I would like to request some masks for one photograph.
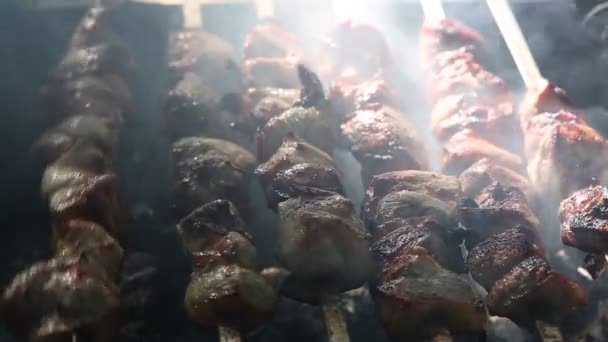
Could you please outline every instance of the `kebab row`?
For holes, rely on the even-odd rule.
[[[221,340],[239,340],[238,333],[252,332],[271,317],[278,298],[275,289],[261,273],[253,238],[249,233],[247,222],[251,222],[254,211],[249,195],[256,163],[255,157],[244,146],[252,147],[254,123],[247,114],[243,93],[242,73],[235,54],[231,47],[218,37],[197,28],[173,33],[170,38],[169,51],[170,88],[164,111],[167,133],[172,140],[173,179],[171,189],[175,216],[181,218],[177,226],[179,241],[186,254],[191,257],[193,270],[185,293],[184,304],[190,320],[207,327],[219,327]]]
[[[463,238],[458,232],[457,206],[462,195],[458,179],[423,170],[428,169],[425,150],[415,128],[401,111],[390,81],[382,78],[383,63],[376,63],[376,72],[371,72],[369,60],[360,66],[356,57],[342,62],[349,70],[333,71],[339,77],[332,88],[332,99],[341,120],[341,137],[362,167],[362,181],[367,187],[361,215],[374,240],[371,249],[377,269],[370,287],[379,317],[391,341],[416,340],[445,335],[447,330],[455,334],[483,335],[485,320],[484,302],[464,273],[464,263],[459,246]],[[340,37],[347,41],[354,41],[358,34],[372,30],[368,27],[361,28],[351,22],[340,28]],[[370,46],[385,46],[381,34],[371,35],[377,38]],[[342,46],[340,39],[334,38],[337,46]],[[384,49],[367,51],[371,55]]]
[[[119,288],[116,283],[121,266],[123,251],[119,243],[128,222],[119,196],[118,177],[112,170],[113,150],[117,145],[124,116],[133,110],[127,81],[132,62],[128,49],[110,29],[113,9],[94,7],[87,11],[73,34],[68,51],[52,73],[43,93],[51,120],[56,125],[47,130],[33,148],[34,155],[46,164],[41,184],[41,193],[48,206],[52,225],[52,256],[50,260],[36,263],[16,276],[3,293],[3,316],[20,341],[72,341],[79,338],[98,341],[113,341],[117,332],[117,315],[120,304]]]
[[[466,198],[460,205],[459,214],[461,223],[469,229],[466,245],[469,250],[466,265],[474,279],[488,291],[487,302],[489,314],[508,318],[522,326],[532,328],[534,320],[553,321],[568,310],[586,303],[587,294],[580,285],[553,270],[546,259],[538,233],[539,222],[529,206],[529,199],[536,189],[521,175],[522,163],[520,157],[499,146],[518,151],[508,141],[518,136],[511,98],[504,82],[482,68],[476,61],[481,39],[475,32],[454,21],[445,20],[424,25],[422,32],[423,61],[430,75],[430,101],[435,105],[432,118],[437,136],[445,141],[444,172],[459,175]]]

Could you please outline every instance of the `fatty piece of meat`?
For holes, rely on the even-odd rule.
[[[216,139],[191,137],[180,140],[173,145],[174,176],[172,191],[177,215],[181,217],[190,213],[198,207],[220,198],[228,200],[235,204],[241,214],[248,218],[250,214],[249,189],[250,183],[256,163],[253,155],[239,146],[230,142]]]
[[[169,40],[169,58],[170,81],[171,86],[177,83],[187,74],[192,73],[204,81],[209,91],[221,98],[233,94],[243,94],[243,75],[238,62],[239,58],[229,44],[217,36],[202,30],[190,30],[173,33]]]
[[[341,195],[329,192],[318,191],[288,199],[278,205],[279,219],[277,241],[277,257],[281,265],[291,273],[282,288],[282,292],[288,297],[307,302],[318,302],[323,294],[332,293],[339,293],[357,288],[367,281],[372,276],[373,262],[369,249],[369,236],[365,231],[363,224],[356,214],[353,204]]]
[[[196,209],[187,216],[182,219],[177,226],[177,229],[181,244],[188,253],[191,254],[204,251],[210,245],[232,232],[247,236],[247,228],[235,205],[229,201],[225,200],[215,200],[204,205]]]
[[[516,171],[523,170],[523,163],[520,157],[515,154],[495,145],[492,143],[480,137],[472,131],[467,129],[458,133],[453,136],[444,144],[442,161],[441,172],[445,174],[458,176],[469,167],[480,160],[485,158],[490,160],[496,165],[502,166]]]
[[[297,68],[298,60],[294,58],[260,58],[246,60],[244,64],[245,84],[250,88],[274,87],[292,89],[300,87]]]
[[[587,304],[587,293],[580,285],[567,277],[552,270],[548,263],[540,256],[531,256],[520,263],[494,284],[487,296],[487,303],[490,315],[506,317],[523,326],[531,326],[535,320],[541,320],[551,322],[556,320],[560,316],[577,307]]]
[[[446,51],[456,50],[465,47],[470,47],[473,51],[482,46],[482,39],[481,35],[470,28],[457,21],[446,19],[436,22],[426,21],[423,25],[421,29],[420,43],[421,47],[421,60],[423,65],[431,62],[437,54]]]
[[[415,127],[405,119],[401,113],[391,108],[385,106],[374,110],[359,110],[349,115],[341,126],[342,136],[350,147],[354,156],[362,166],[362,178],[364,184],[369,184],[373,176],[392,171],[403,170],[423,170],[428,169],[428,162],[426,156],[425,149],[417,135]]]
[[[116,240],[106,231],[104,227],[96,223],[90,221],[79,219],[72,219],[60,224],[55,225],[53,231],[53,248],[55,256],[61,258],[80,258],[80,263],[88,268],[101,268],[110,278],[119,277],[124,251]]]
[[[475,199],[475,205],[470,206],[466,205],[461,205],[458,210],[461,223],[470,230],[467,239],[467,246],[473,246],[479,242],[513,227],[523,226],[536,231],[540,222],[530,208],[526,197],[518,188],[504,187],[499,183],[494,183],[486,188],[477,195]]]
[[[366,224],[372,224],[377,214],[378,203],[388,194],[397,191],[406,190],[416,192],[434,197],[455,208],[460,201],[461,193],[460,185],[457,178],[451,176],[447,176],[429,171],[407,170],[403,171],[396,171],[384,173],[373,177],[366,191],[362,207],[362,217]]]
[[[494,183],[499,183],[504,187],[511,187],[516,188],[523,192],[530,201],[534,196],[528,179],[522,175],[506,167],[494,164],[490,159],[484,158],[473,164],[460,175],[459,179],[462,189],[463,196],[474,198],[484,189]]]
[[[409,256],[409,269],[403,277],[385,282],[376,287],[372,292],[380,320],[392,341],[409,341],[430,338],[447,328],[452,334],[477,334],[483,332],[486,319],[485,309],[482,297],[474,288],[465,275],[458,275],[442,268],[424,248],[416,248]]]
[[[185,306],[189,317],[195,322],[209,327],[228,326],[243,332],[251,331],[265,321],[272,317],[273,310],[278,298],[272,287],[261,275],[254,271],[234,265],[228,265],[219,267],[207,272],[197,270],[193,273],[185,295]]]
[[[3,316],[7,323],[20,339],[35,341],[71,341],[74,335],[95,341],[106,342],[114,341],[113,331],[116,331],[117,316],[120,304],[119,291],[102,270],[83,261],[78,257],[58,257],[45,262],[39,262],[17,275],[3,293]]]
[[[378,203],[376,214],[373,218],[374,229],[383,225],[386,233],[389,227],[396,227],[390,223],[403,219],[412,218],[425,218],[433,220],[439,224],[450,229],[457,225],[456,215],[456,211],[454,207],[434,197],[425,194],[407,190],[403,190],[393,192],[382,198]]]
[[[514,114],[513,104],[509,101],[498,104],[488,105],[485,100],[474,94],[468,94],[464,95],[455,95],[446,97],[438,101],[434,107],[431,117],[431,125],[434,135],[442,141],[445,141],[458,132],[467,129],[478,132],[480,136],[500,146],[504,146],[521,136],[520,127],[519,123]]]
[[[246,36],[243,49],[243,56],[245,60],[256,58],[285,58],[290,56],[303,57],[304,53],[301,42],[298,36],[290,32],[284,27],[277,22],[265,21],[255,26]]]
[[[534,231],[522,226],[518,226],[492,236],[477,245],[469,251],[466,261],[466,265],[475,281],[489,291],[495,283],[521,262],[530,257],[536,256],[543,257],[544,251],[539,238]]]
[[[392,65],[391,55],[385,38],[380,31],[374,27],[349,21],[345,21],[338,24],[327,34],[323,38],[321,46],[319,60],[323,62],[319,67],[321,78],[336,81],[346,76],[354,83],[360,83],[378,77],[389,76]]]
[[[89,75],[70,80],[51,81],[43,87],[41,91],[44,104],[53,121],[58,121],[70,116],[78,114],[84,114],[110,118],[117,121],[122,121],[125,116],[133,111],[133,101],[128,86],[124,80],[114,75]]]
[[[169,93],[164,110],[165,125],[172,140],[190,136],[197,136],[201,135],[228,140],[248,146],[252,144],[255,133],[255,127],[252,117],[242,111],[242,98],[237,94],[222,94],[215,91],[212,84],[198,75],[191,73],[187,73],[183,77]]]
[[[255,271],[259,271],[259,266],[257,260],[257,252],[250,237],[240,233],[232,231],[218,239],[209,242],[204,249],[192,253],[193,263],[193,267],[195,271],[199,271],[204,273],[211,272],[218,267],[234,265],[244,269]]]
[[[561,239],[564,244],[592,253],[604,254],[608,249],[608,189],[604,186],[595,186],[577,191],[568,198],[562,201],[559,210],[559,214],[561,222]]]
[[[585,124],[568,122],[560,122],[547,128],[542,132],[537,132],[542,135],[538,143],[538,150],[528,157],[528,173],[531,183],[539,194],[552,198],[564,198],[576,191],[587,186],[600,184],[608,181],[608,145],[606,141],[596,130]]]
[[[294,185],[304,186],[322,189],[330,191],[341,189],[342,187],[339,181],[337,167],[334,161],[328,154],[290,134],[285,137],[282,144],[277,151],[266,163],[262,164],[256,169],[255,174],[259,176],[266,193],[267,198],[269,203],[269,207],[276,209],[276,204],[281,201],[281,194],[276,192],[283,190],[283,186]]]
[[[464,273],[464,264],[458,240],[449,235],[448,229],[435,221],[430,219],[410,218],[412,219],[406,219],[401,223],[401,227],[383,236],[372,245],[371,250],[376,259],[377,263],[381,267],[379,277],[381,281],[388,281],[397,279],[402,276],[403,269],[407,269],[407,261],[412,250],[416,248],[423,248],[429,252],[433,257],[443,268],[459,273]],[[406,263],[406,266],[402,265],[402,261]]]

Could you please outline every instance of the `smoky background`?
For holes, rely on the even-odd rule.
[[[213,333],[197,330],[189,323],[181,309],[182,297],[190,266],[176,246],[167,190],[170,179],[170,143],[164,135],[161,118],[167,83],[167,39],[169,33],[182,26],[180,8],[128,3],[115,18],[116,30],[131,48],[137,66],[131,80],[137,110],[126,121],[116,162],[127,204],[133,211],[134,220],[128,248],[133,256],[127,260],[135,270],[153,266],[157,275],[152,286],[150,279],[143,281],[142,288],[152,287],[143,295],[157,296],[153,306],[144,313],[134,308],[133,316],[145,319],[151,330],[145,332],[146,341],[213,341]],[[73,29],[84,12],[82,8],[35,10],[20,9],[17,0],[0,0],[0,180],[0,245],[0,286],[7,284],[18,271],[49,254],[50,223],[38,191],[42,165],[29,157],[29,148],[48,126],[39,97],[39,90],[53,66],[61,59]],[[512,1],[513,8],[543,74],[569,92],[595,128],[608,136],[608,46],[596,32],[585,29],[581,24],[583,16],[591,8],[590,1],[558,0]],[[318,46],[318,38],[329,29],[336,18],[349,14],[358,21],[377,26],[385,35],[402,81],[396,89],[403,103],[404,113],[417,127],[427,149],[434,168],[438,169],[441,147],[431,135],[429,121],[430,108],[426,102],[424,88],[425,80],[419,66],[418,51],[418,33],[424,16],[417,1],[384,0],[380,1],[344,1],[336,14],[326,0],[275,0],[277,16],[282,24],[302,37],[309,50],[314,51]],[[446,13],[482,33],[485,41],[484,65],[504,79],[519,98],[524,89],[514,64],[488,10],[483,1],[446,1]],[[324,341],[326,333],[315,308],[282,303],[275,321],[263,333],[247,339],[253,341]],[[256,23],[255,8],[245,5],[205,6],[203,14],[206,29],[221,36],[239,51],[246,33]],[[370,303],[361,300],[357,304],[358,315],[351,315],[349,324],[353,341],[384,341]],[[358,173],[359,166],[348,153],[340,152],[336,155],[343,169],[348,171],[345,176],[350,197],[360,203],[363,190]],[[272,245],[272,215],[260,207],[260,217],[253,230],[262,233],[262,242],[268,247]],[[608,27],[608,18],[597,17],[596,25]],[[0,341],[12,341],[0,328]],[[265,252],[265,263],[272,263],[272,253]],[[260,194],[254,188],[251,195]]]

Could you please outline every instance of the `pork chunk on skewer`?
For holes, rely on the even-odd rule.
[[[589,252],[601,254],[608,252],[608,231],[607,227],[608,219],[607,213],[608,195],[608,191],[605,186],[593,186],[576,192],[568,198],[562,201],[559,211],[561,223],[561,237],[564,244]]]

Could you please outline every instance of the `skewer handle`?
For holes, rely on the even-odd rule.
[[[527,88],[532,88],[538,86],[544,80],[531,52],[524,36],[507,0],[486,0],[487,4],[498,27],[501,32],[519,71]]]
[[[328,332],[328,340],[331,342],[350,342],[350,338],[348,332],[346,320],[339,304],[339,296],[328,296],[323,299],[321,308],[324,316],[326,328]]]
[[[184,28],[189,29],[195,29],[203,27],[203,21],[201,11],[201,5],[199,0],[185,0],[182,5],[182,9],[184,24]]]
[[[223,326],[219,326],[218,328],[219,332],[219,336],[220,342],[241,342],[241,340],[240,333],[234,329],[227,327]]]
[[[445,19],[446,15],[443,7],[442,0],[419,0],[422,7],[426,21],[431,22],[438,22]]]

